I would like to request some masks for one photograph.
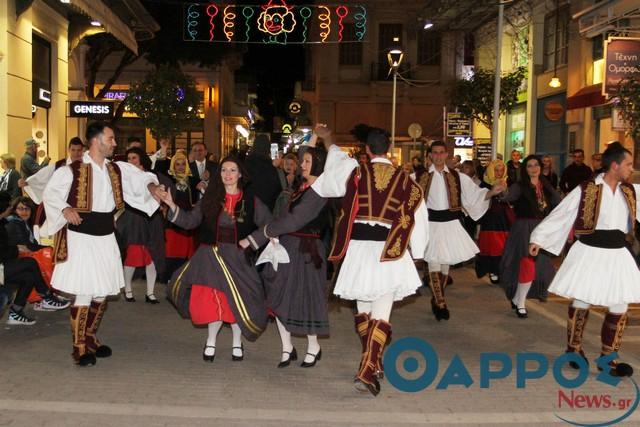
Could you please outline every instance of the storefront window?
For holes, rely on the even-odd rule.
[[[32,42],[32,135],[40,145],[41,150],[48,154],[48,111],[51,106],[51,44],[46,40],[34,34]]]
[[[522,104],[515,107],[508,116],[508,123],[505,148],[505,158],[510,158],[510,153],[514,150],[518,150],[524,157],[525,151],[526,109],[526,105]]]

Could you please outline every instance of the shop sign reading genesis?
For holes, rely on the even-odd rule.
[[[101,101],[69,101],[69,117],[84,117],[98,119],[107,119],[113,117],[114,103]]]

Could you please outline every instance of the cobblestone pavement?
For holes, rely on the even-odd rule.
[[[277,329],[272,322],[258,342],[245,342],[245,361],[231,362],[231,329],[221,330],[215,363],[205,363],[200,356],[207,332],[180,318],[168,301],[155,306],[143,303],[144,283],[134,283],[138,303],[126,303],[121,297],[111,303],[101,329],[101,340],[114,348],[114,356],[86,369],[74,366],[70,359],[71,341],[67,312],[37,313],[38,323],[30,328],[4,325],[0,326],[0,384],[0,426],[223,426],[450,425],[564,425],[557,415],[577,422],[592,423],[611,420],[626,412],[618,408],[598,409],[584,407],[583,396],[608,394],[617,404],[636,397],[632,382],[626,379],[616,389],[596,381],[597,372],[593,367],[585,384],[574,390],[574,408],[567,403],[573,390],[562,389],[549,374],[540,379],[529,380],[525,389],[516,387],[516,374],[492,382],[490,388],[480,388],[480,353],[493,351],[509,353],[515,370],[517,352],[539,351],[552,361],[564,351],[566,302],[553,297],[548,303],[529,302],[529,319],[518,319],[510,309],[500,288],[475,278],[470,268],[453,269],[455,284],[446,290],[452,320],[436,322],[430,311],[428,295],[412,297],[396,305],[392,318],[394,340],[409,336],[425,339],[436,349],[440,360],[437,378],[427,389],[416,393],[400,392],[385,380],[378,398],[356,393],[351,382],[359,361],[359,343],[354,331],[351,305],[334,301],[331,305],[331,338],[320,340],[324,355],[315,368],[303,369],[296,364],[284,369],[276,369],[280,351]],[[435,388],[457,353],[468,369],[473,382],[470,386],[451,385],[444,391]],[[636,319],[626,331],[621,357],[640,369],[640,324]],[[587,355],[593,358],[599,353],[599,334],[602,316],[596,313],[591,318],[585,335]],[[623,425],[640,425],[640,414],[634,412]],[[293,339],[299,353],[304,354],[306,346],[304,338]],[[413,379],[425,369],[421,362],[417,371],[406,376]],[[577,375],[565,369],[568,378]]]

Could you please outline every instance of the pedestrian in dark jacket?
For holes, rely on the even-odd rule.
[[[277,199],[282,189],[277,170],[273,165],[270,156],[270,139],[265,135],[258,135],[255,139],[251,153],[245,158],[244,165],[249,175],[250,182],[248,188],[273,212],[273,210]]]

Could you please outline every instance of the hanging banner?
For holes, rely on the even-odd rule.
[[[247,5],[214,3],[188,3],[184,5],[183,40],[188,41],[281,44],[330,43],[357,42],[364,41],[367,29],[367,10],[365,6],[348,2],[338,5],[287,5],[285,0],[271,0],[265,5]],[[348,31],[344,30],[348,19]]]
[[[605,59],[605,71],[604,82],[602,90],[603,95],[611,97],[617,94],[620,81],[636,73],[640,73],[640,38],[614,37],[609,37],[605,43],[604,55]]]

